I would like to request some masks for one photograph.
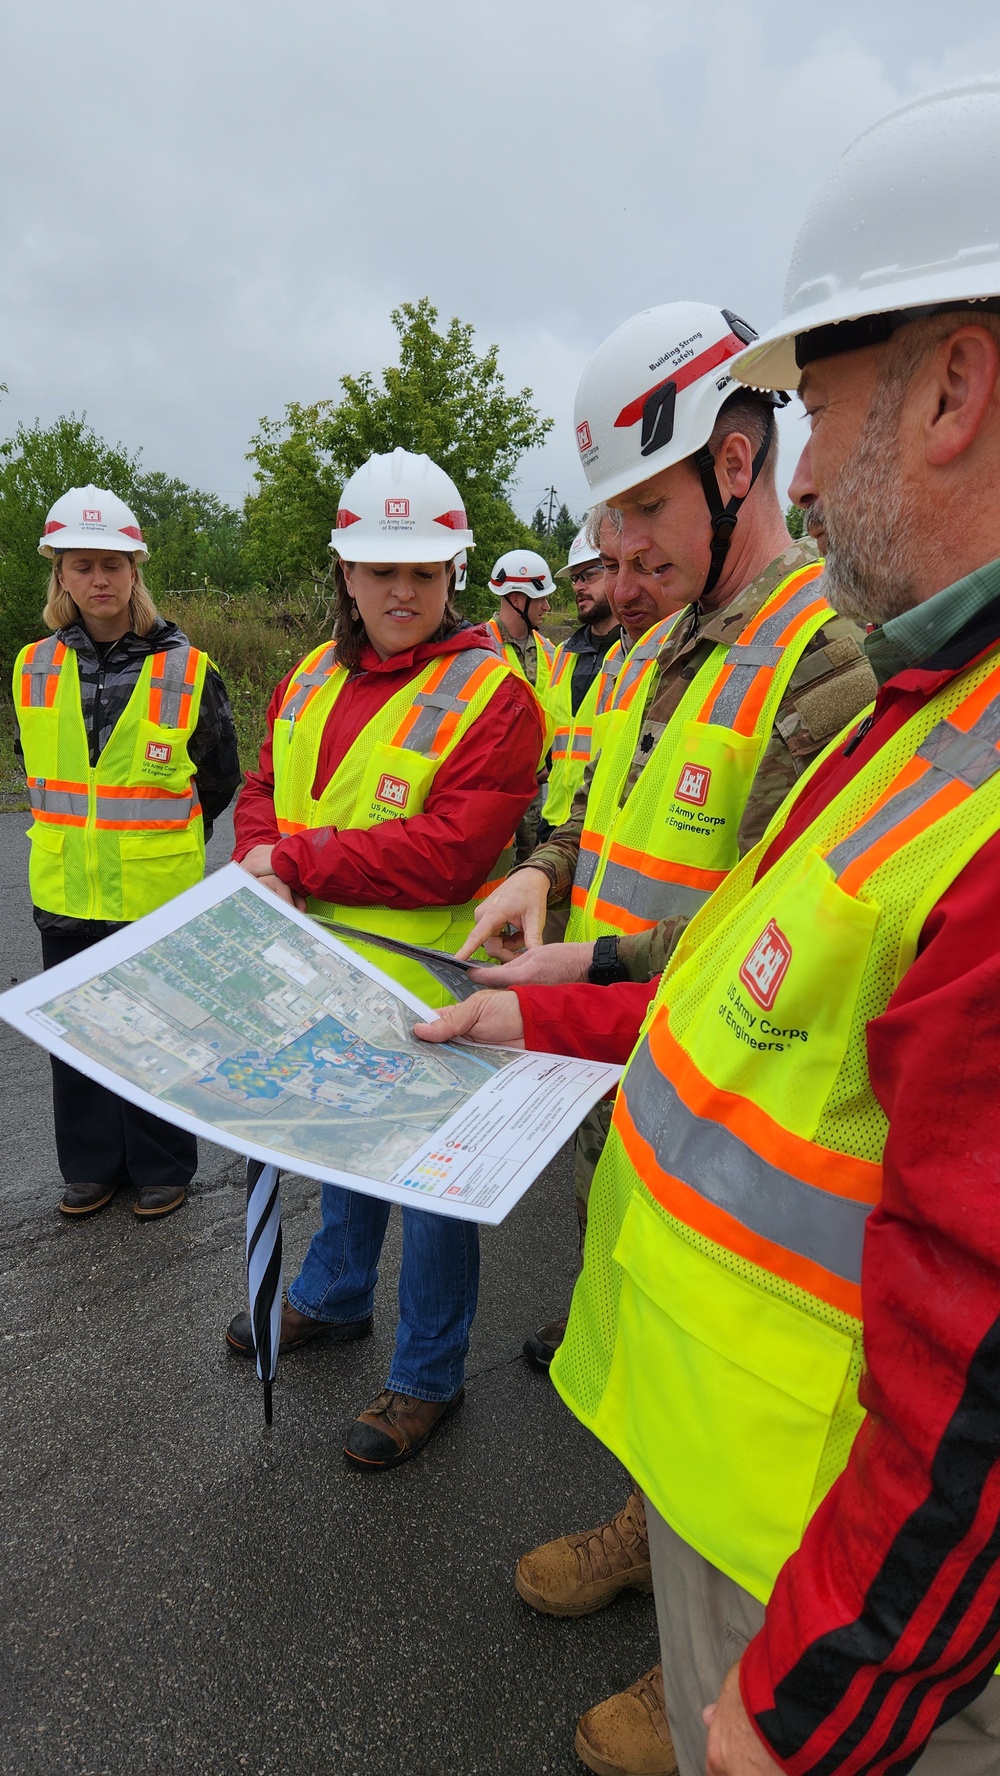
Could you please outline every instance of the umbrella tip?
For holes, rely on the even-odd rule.
[[[264,1410],[265,1424],[268,1426],[272,1425],[273,1419],[272,1392],[272,1385],[269,1380],[264,1383]]]

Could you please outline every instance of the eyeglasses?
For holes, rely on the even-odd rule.
[[[605,570],[601,565],[592,565],[585,568],[575,570],[569,575],[571,584],[575,588],[580,585],[587,585],[604,576]]]

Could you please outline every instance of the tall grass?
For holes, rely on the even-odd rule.
[[[231,595],[212,589],[162,594],[157,603],[162,614],[180,625],[193,644],[206,651],[218,667],[231,697],[243,770],[254,768],[264,731],[267,706],[277,684],[297,662],[329,633],[329,622],[321,600],[307,590],[278,598],[261,590]]]
[[[163,593],[156,598],[159,611],[182,628],[194,645],[206,651],[218,667],[228,688],[235,719],[241,765],[244,771],[254,768],[264,733],[267,707],[276,685],[302,657],[331,633],[330,613],[321,593],[307,586],[277,597],[261,589],[231,594],[212,588]],[[12,714],[9,697],[0,699],[0,808],[27,808],[24,783],[14,759]],[[575,603],[560,597],[544,629],[556,641],[577,625]]]

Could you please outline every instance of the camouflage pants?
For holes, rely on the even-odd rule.
[[[610,1130],[614,1101],[613,1097],[599,1100],[577,1130],[575,1152],[575,1191],[577,1212],[579,1221],[581,1254],[586,1231],[589,1195],[594,1175]]]

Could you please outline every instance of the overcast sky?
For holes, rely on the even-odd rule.
[[[497,341],[509,385],[529,385],[556,425],[547,448],[524,460],[514,502],[528,516],[550,481],[576,512],[587,502],[570,425],[576,381],[590,350],[629,314],[652,303],[695,297],[733,307],[761,329],[776,319],[797,218],[836,157],[859,130],[913,93],[1000,68],[1000,11],[995,0],[840,0],[831,8],[795,0],[184,0],[149,5],[145,0],[4,0],[0,378],[10,389],[0,408],[0,436],[23,420],[85,410],[99,433],[143,450],[145,462],[237,502],[250,483],[245,451],[260,415],[279,416],[287,400],[336,396],[341,373],[380,369],[394,354],[389,308],[428,293],[442,314],[473,322],[481,346]],[[783,469],[791,473],[798,420],[786,420]]]

